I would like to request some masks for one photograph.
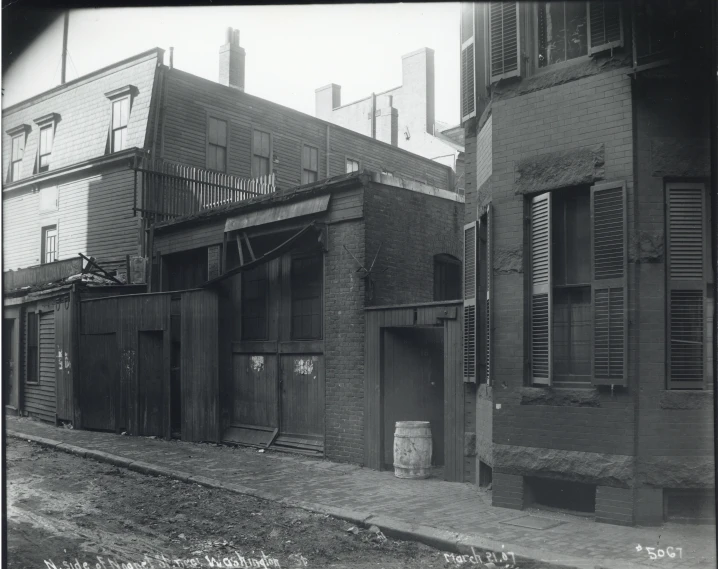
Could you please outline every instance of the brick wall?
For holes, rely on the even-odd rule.
[[[629,197],[628,220],[632,231],[633,159],[631,85],[625,68],[605,72],[519,95],[496,96],[492,103],[492,146],[493,154],[491,180],[494,212],[494,259],[511,258],[520,260],[507,265],[494,264],[494,327],[492,365],[494,385],[494,402],[502,405],[501,410],[494,411],[493,434],[494,444],[499,444],[625,455],[633,455],[633,405],[630,393],[599,394],[599,408],[552,405],[521,405],[520,391],[524,384],[526,375],[527,339],[525,333],[525,276],[523,271],[525,196],[516,194],[516,168],[519,161],[552,153],[569,152],[582,147],[603,145],[605,156],[603,178],[607,180],[625,180]],[[504,468],[494,452],[494,481]],[[629,319],[633,319],[632,295],[629,294]]]
[[[716,481],[713,466],[714,446],[712,392],[695,393],[680,391],[666,392],[666,327],[665,200],[664,175],[677,180],[710,176],[709,133],[709,90],[706,86],[675,81],[643,79],[636,84],[637,175],[636,242],[639,246],[632,253],[637,261],[637,296],[639,307],[638,373],[641,383],[639,406],[637,480],[640,495],[645,497],[637,501],[637,514],[643,523],[659,523],[663,515],[657,505],[659,498],[651,488],[689,488],[712,487]],[[670,145],[680,148],[694,148],[691,152],[660,155],[658,147]],[[706,347],[711,354],[713,345],[707,338]],[[708,370],[712,371],[712,359],[707,362]]]
[[[402,188],[373,184],[365,190],[365,202],[367,262],[371,263],[381,244],[381,248],[375,266],[375,295],[367,304],[376,306],[381,305],[433,301],[433,255],[444,253],[462,259],[464,207],[463,203]]]
[[[326,256],[324,312],[325,330],[326,391],[325,408],[325,450],[327,458],[342,462],[363,463],[364,364],[364,308],[365,282],[358,278],[356,262],[344,247],[363,263],[365,258],[365,230],[363,221],[358,220],[329,225],[329,251]]]

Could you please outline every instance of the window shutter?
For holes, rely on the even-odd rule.
[[[520,48],[519,25],[519,2],[490,2],[490,40],[491,62],[491,83],[501,79],[520,75]]]
[[[589,28],[588,32],[589,44],[589,55],[595,53],[624,45],[623,32],[622,10],[620,1],[600,0],[594,0],[589,3]]]
[[[530,259],[531,305],[530,309],[531,327],[531,380],[533,384],[550,385],[552,376],[552,349],[553,307],[551,247],[552,239],[551,225],[552,217],[551,194],[549,192],[534,197],[531,204]]]
[[[461,3],[461,52],[460,56],[461,76],[461,108],[462,122],[475,115],[476,88],[475,81],[475,7],[474,3]]]
[[[491,357],[492,355],[491,346],[492,316],[491,307],[493,275],[492,274],[492,226],[493,228],[492,214],[493,208],[489,203],[486,213],[486,282],[485,335],[485,379],[487,384],[491,385]]]
[[[475,383],[477,378],[476,367],[476,310],[477,284],[476,280],[477,270],[477,232],[476,221],[464,226],[464,310],[463,363],[463,376],[465,382]]]
[[[668,360],[669,370],[668,379],[670,388],[702,388],[705,377],[705,323],[704,318],[706,283],[705,277],[706,251],[706,198],[704,189],[701,185],[689,184],[672,184],[667,187],[667,233],[669,306],[668,313]]]
[[[627,335],[626,306],[626,208],[625,183],[595,184],[591,189],[592,261],[593,350],[592,359],[592,382],[596,385],[627,385],[626,360]]]

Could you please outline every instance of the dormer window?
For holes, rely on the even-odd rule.
[[[128,127],[132,98],[136,90],[135,86],[129,85],[104,94],[111,100],[111,120],[109,138],[109,149],[110,153],[118,152],[128,148]]]
[[[19,180],[21,176],[21,167],[24,154],[26,137],[30,129],[29,125],[23,124],[6,131],[11,138],[11,162],[7,178],[8,182],[14,182]]]
[[[54,137],[56,125],[59,117],[54,112],[34,120],[40,129],[39,134],[39,145],[36,171],[40,173],[48,171],[51,159],[54,142]]]
[[[129,115],[129,96],[112,102],[112,152],[117,152],[126,148],[127,136],[127,127]]]

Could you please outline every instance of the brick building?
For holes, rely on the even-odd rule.
[[[212,395],[218,410],[209,422],[217,437],[228,443],[269,444],[347,462],[362,463],[371,452],[365,439],[366,419],[375,409],[367,406],[365,368],[366,308],[411,303],[434,308],[460,301],[461,226],[463,222],[463,198],[454,193],[379,173],[357,172],[157,224],[153,233],[152,298],[202,286],[219,298],[219,312],[218,391]],[[430,378],[437,390],[430,398],[402,407],[407,416],[392,420],[434,418],[435,448],[448,449],[434,454],[437,463],[455,460],[456,444],[444,444],[444,405],[449,405],[439,388],[445,383],[460,384],[462,378],[443,378],[443,352],[439,347],[430,362],[439,372]],[[443,342],[436,317],[410,338],[401,337],[408,350]],[[413,392],[430,389],[419,367],[416,374],[403,367],[400,388]]]
[[[334,83],[315,89],[315,115],[332,123],[450,166],[455,172],[454,187],[461,193],[464,187],[464,146],[462,129],[435,120],[435,93],[434,50],[425,47],[402,56],[402,85],[349,103],[341,103],[341,86]],[[356,168],[365,167],[359,159]]]
[[[245,51],[239,46],[239,32],[230,29],[220,52],[220,83],[206,80],[163,64],[163,50],[153,49],[83,76],[3,110],[3,224],[5,293],[14,296],[4,301],[5,329],[8,338],[5,362],[12,409],[52,421],[73,419],[72,404],[59,400],[58,382],[73,384],[78,374],[60,370],[52,363],[58,350],[55,331],[56,299],[51,294],[40,307],[28,287],[66,286],[68,278],[84,270],[78,252],[93,258],[120,282],[145,285],[149,238],[152,222],[343,174],[356,159],[364,168],[396,175],[446,191],[454,186],[452,168],[350,130],[248,94],[244,88]]]
[[[464,304],[464,375],[468,399],[475,401],[475,421],[466,421],[467,438],[475,438],[475,475],[478,484],[492,483],[493,505],[521,509],[532,504],[592,512],[596,520],[622,524],[660,524],[665,519],[712,517],[715,479],[713,424],[715,250],[711,250],[710,113],[711,4],[707,3],[637,2],[541,3],[461,4],[462,120],[465,129],[467,161]]]

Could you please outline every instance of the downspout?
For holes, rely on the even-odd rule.
[[[638,315],[640,311],[638,305],[639,300],[638,293],[640,282],[640,274],[635,263],[628,262],[627,267],[632,273],[632,278],[626,280],[627,285],[633,284],[633,291],[627,290],[625,295],[631,307],[631,300],[634,308],[629,313],[627,334],[633,337],[632,346],[629,345],[626,356],[633,354],[633,366],[627,366],[627,370],[633,369],[633,381],[628,381],[629,394],[633,399],[634,426],[633,431],[633,450],[634,456],[632,477],[633,523],[636,524],[636,516],[639,502],[637,477],[640,447],[640,359],[637,355],[640,344],[640,328]],[[638,130],[637,107],[637,83],[638,79],[634,76],[631,80],[632,126],[633,162],[633,219],[627,218],[627,226],[626,231],[630,236],[629,227],[635,232],[638,224],[640,210],[638,197],[639,183],[637,178],[638,168],[638,154],[637,150],[639,134]]]

